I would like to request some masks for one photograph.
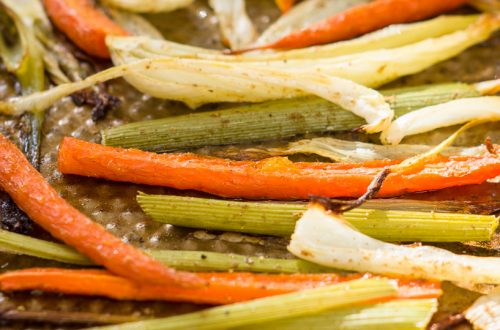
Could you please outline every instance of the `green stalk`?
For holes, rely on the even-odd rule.
[[[305,261],[298,259],[283,259],[259,257],[253,257],[241,255],[201,251],[149,250],[145,251],[158,260],[167,265],[176,269],[194,271],[237,271],[252,272],[275,273],[326,273],[334,271],[333,269],[324,267]],[[84,266],[89,266],[94,265],[92,261],[72,248],[65,245],[42,240],[19,234],[14,233],[0,229],[0,251],[7,253],[26,255],[43,259]]]
[[[380,299],[390,298],[397,294],[397,288],[387,280],[368,280],[364,279],[336,285],[258,299],[252,301],[211,308],[202,311],[176,316],[119,325],[91,328],[95,330],[158,330],[195,329],[199,330],[226,329],[250,325],[258,325],[262,323],[289,318],[317,314],[328,310],[354,306]]]
[[[314,96],[294,99],[285,99],[241,106],[228,109],[177,116],[161,119],[128,124],[102,131],[102,143],[107,145],[161,152],[212,145],[236,144],[287,138],[300,134],[350,130],[365,124],[362,119],[330,102]],[[398,116],[423,107],[446,102],[454,99],[478,96],[481,95],[474,87],[466,84],[445,84],[387,90],[382,92]]]
[[[497,213],[500,209],[500,201],[475,202],[471,201],[457,201],[453,200],[445,201],[431,201],[407,199],[373,199],[367,201],[363,204],[362,208],[382,210],[393,210],[410,211],[427,212],[450,213],[463,213],[482,214],[487,215]],[[340,202],[340,200],[333,199],[332,201]]]
[[[290,236],[295,228],[295,223],[308,206],[304,203],[246,202],[163,195],[150,195],[139,193],[137,200],[144,212],[154,220],[184,227],[280,236]],[[378,239],[388,241],[412,241],[443,242],[482,241],[490,240],[498,224],[498,219],[494,216],[463,214],[363,209],[355,209],[344,214],[345,218],[361,232]]]
[[[424,330],[437,309],[437,299],[412,299],[410,300],[400,300],[358,307],[354,307],[324,312],[313,316],[309,316],[286,319],[263,324],[259,324],[259,330],[301,330],[305,329],[326,330],[334,329],[339,330],[378,330],[382,329],[387,330]],[[250,330],[255,328],[248,325],[248,327],[239,327],[238,330]]]

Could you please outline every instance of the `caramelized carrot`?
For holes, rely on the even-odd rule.
[[[11,291],[39,290],[58,293],[92,296],[101,296],[121,300],[158,300],[220,305],[244,301],[301,290],[309,289],[372,276],[360,274],[355,274],[347,276],[340,276],[336,274],[299,274],[277,275],[242,273],[199,273],[200,278],[205,279],[208,285],[203,287],[195,288],[182,288],[170,285],[149,285],[137,283],[124,278],[115,276],[105,271],[97,270],[77,270],[42,268],[8,272],[0,275],[0,291]],[[432,298],[441,296],[440,283],[415,280],[394,280],[399,289],[399,298]]]
[[[99,145],[71,138],[65,138],[60,146],[58,164],[60,171],[65,174],[73,174],[141,184],[165,186],[180,189],[192,189],[227,197],[266,198],[277,199],[307,199],[311,195],[330,197],[358,197],[364,194],[371,181],[385,168],[401,161],[376,161],[359,164],[305,163],[293,163],[286,158],[277,157],[259,161],[234,161],[200,156],[188,153],[184,154],[158,154],[132,149],[123,149]],[[385,196],[471,184],[478,184],[500,175],[500,158],[493,155],[478,157],[440,157],[427,162],[425,166],[413,169],[409,172],[390,174],[386,179],[378,195]]]
[[[258,49],[292,49],[350,39],[382,28],[392,24],[407,23],[429,18],[459,7],[465,4],[466,0],[389,0],[377,0],[372,2],[354,7],[343,12],[332,16],[324,20],[298,31],[293,32],[285,36],[273,43],[256,48],[240,51],[240,52]]]
[[[20,150],[4,136],[0,134],[0,187],[7,192],[21,209],[28,214],[31,219],[53,235],[84,254],[97,263],[104,266],[115,274],[140,282],[189,286],[200,285],[204,282],[192,273],[178,272],[164,266],[159,262],[130,245],[125,243],[105,230],[102,226],[96,223],[81,213],[59,196],[57,192],[28,161]]]
[[[44,0],[44,5],[47,12],[53,23],[71,40],[83,50],[90,55],[103,58],[109,58],[110,54],[105,43],[106,36],[111,35],[123,36],[128,34],[125,30],[115,23],[100,11],[95,8],[89,0]]]
[[[295,1],[293,0],[275,0],[275,2],[278,7],[282,13],[284,13],[291,9]]]

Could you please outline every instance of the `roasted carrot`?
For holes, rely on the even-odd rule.
[[[390,0],[377,0],[366,4],[359,5],[314,24],[301,30],[293,32],[283,37],[271,44],[235,52],[241,52],[259,49],[292,49],[333,42],[350,39],[382,28],[392,24],[407,23],[429,18],[459,7],[465,4],[467,0]]]
[[[158,300],[220,305],[232,303],[291,292],[319,287],[357,279],[374,277],[368,274],[356,274],[345,276],[334,274],[298,274],[278,275],[243,273],[199,273],[200,277],[206,280],[209,285],[198,288],[182,288],[170,285],[149,285],[137,283],[101,270],[77,270],[46,268],[37,268],[3,273],[0,277],[0,291],[11,291],[39,290],[58,293],[92,296],[101,296],[121,300]],[[440,296],[441,291],[439,282],[434,282],[415,280],[400,280],[394,279],[399,289],[399,298],[432,298]]]
[[[54,236],[81,252],[98,264],[102,265],[115,274],[141,282],[187,286],[202,285],[204,281],[193,274],[184,272],[178,272],[166,267],[156,260],[130,245],[125,243],[105,230],[102,226],[96,223],[81,213],[59,196],[57,192],[28,161],[20,150],[4,136],[0,134],[0,187],[9,194],[19,207],[35,222]]]
[[[278,7],[282,13],[284,13],[291,9],[295,1],[293,0],[275,0],[275,2]]]
[[[90,0],[44,0],[44,5],[47,12],[53,23],[71,40],[83,50],[90,55],[103,58],[109,58],[110,54],[105,43],[106,36],[111,35],[115,35],[119,36],[128,35],[128,33],[104,14],[93,6]]]
[[[138,150],[109,147],[91,143],[72,138],[65,138],[60,146],[58,164],[60,171],[65,174],[72,174],[143,184],[164,186],[180,189],[192,189],[227,197],[266,198],[279,199],[307,199],[311,195],[330,197],[358,197],[364,194],[371,181],[384,169],[401,161],[375,161],[359,164],[305,163],[294,163],[285,158],[278,157],[257,161],[236,161],[200,156],[188,153],[182,154],[157,154]],[[500,158],[493,155],[478,157],[439,157],[428,161],[425,165],[404,173],[400,172],[390,174],[384,182],[378,196],[389,196],[412,192],[431,190],[470,184],[478,184],[500,175]]]

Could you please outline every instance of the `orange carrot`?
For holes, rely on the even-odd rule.
[[[294,4],[295,1],[293,0],[275,0],[275,2],[278,7],[282,13],[284,13],[291,9]]]
[[[465,4],[467,0],[377,0],[372,2],[354,7],[343,12],[332,16],[324,20],[298,31],[293,32],[285,36],[271,44],[245,50],[236,51],[236,53],[258,49],[291,49],[298,48],[350,39],[382,28],[392,24],[407,23],[429,18],[459,7]]]
[[[376,161],[359,164],[309,163],[293,163],[286,158],[277,157],[259,161],[234,161],[191,154],[157,154],[138,150],[109,147],[70,138],[65,138],[60,146],[58,164],[60,171],[65,174],[73,174],[141,184],[165,186],[180,189],[189,189],[202,191],[220,196],[233,197],[283,199],[307,199],[311,195],[330,197],[358,197],[364,194],[371,181],[385,168],[401,161]],[[440,189],[448,187],[480,183],[500,175],[500,158],[493,155],[478,157],[439,157],[427,162],[425,166],[413,169],[409,172],[389,174],[378,195],[389,196],[412,192]]]
[[[98,264],[103,265],[112,272],[121,276],[142,282],[176,285],[181,284],[187,286],[200,285],[204,282],[192,273],[178,272],[166,267],[156,260],[130,245],[125,243],[105,230],[102,226],[94,222],[74,208],[62,198],[57,193],[36,169],[34,169],[19,149],[5,137],[0,134],[0,185],[13,199],[20,208],[29,215],[31,219],[53,235],[87,256]]]
[[[11,291],[39,290],[58,293],[92,296],[101,296],[121,300],[158,300],[220,305],[244,301],[302,290],[309,289],[372,276],[368,274],[356,274],[345,276],[340,276],[336,274],[298,274],[278,275],[242,273],[199,273],[199,276],[207,281],[208,285],[200,288],[182,288],[170,285],[152,285],[140,284],[121,277],[115,276],[105,271],[97,270],[79,270],[40,268],[8,272],[0,275],[0,291]],[[413,280],[393,280],[399,289],[399,298],[432,298],[441,296],[440,284],[436,282]]]
[[[110,56],[108,49],[105,43],[106,36],[111,35],[119,35],[117,36],[129,35],[126,31],[116,24],[100,11],[95,8],[89,0],[44,0],[44,5],[47,12],[53,23],[70,39],[83,50],[87,53],[94,56],[104,58],[109,58]]]

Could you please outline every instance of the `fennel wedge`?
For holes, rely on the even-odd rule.
[[[438,280],[446,280],[458,283],[473,284],[500,284],[500,258],[494,257],[478,257],[454,254],[446,250],[427,246],[401,246],[382,242],[367,236],[357,231],[339,215],[326,211],[324,207],[315,203],[309,206],[308,210],[297,223],[295,230],[288,248],[290,252],[300,258],[326,266],[355,271],[367,271],[377,273],[387,273],[419,278]]]
[[[240,56],[232,57],[215,52],[202,50],[177,44],[144,38],[116,37],[107,37],[107,43],[112,55],[113,61],[116,65],[148,58],[177,57],[187,60],[192,59],[206,61],[207,65],[212,62],[239,63],[241,67],[261,67],[274,68],[293,73],[320,73],[345,78],[370,87],[377,87],[403,76],[419,72],[435,64],[458,55],[466,49],[486,39],[500,27],[500,16],[496,14],[484,14],[467,25],[465,29],[456,30],[440,36],[420,39],[419,34],[406,45],[403,41],[401,46],[385,49],[376,42],[367,41],[373,48],[364,52],[364,46],[358,47],[347,47],[346,55],[337,56],[329,54],[323,58],[278,58],[274,59]],[[392,36],[400,39],[400,31],[395,31]]]
[[[465,316],[468,321],[474,326],[474,329],[487,330],[493,330],[497,329],[500,322],[500,288],[496,287],[490,294],[481,297],[475,301],[473,305],[468,308],[465,312]]]
[[[392,159],[392,160],[408,158],[423,153],[432,149],[432,146],[402,144],[391,146],[343,140],[327,137],[319,138],[307,139],[291,142],[286,147],[276,148],[262,148],[264,147],[244,149],[240,152],[247,153],[254,153],[258,155],[277,156],[300,154],[309,154],[318,155],[329,159],[335,162],[344,162],[349,163],[376,160]],[[488,153],[487,147],[483,145],[475,147],[448,147],[440,153],[445,156],[480,156]]]
[[[275,52],[246,53],[242,55],[222,55],[219,51],[185,45],[168,41],[154,42],[147,38],[134,37],[124,38],[113,38],[109,41],[112,46],[118,49],[123,47],[137,56],[173,56],[177,57],[242,62],[255,62],[318,59],[330,59],[341,56],[352,55],[375,50],[396,48],[416,43],[428,39],[441,37],[465,29],[478,20],[478,15],[466,15],[464,16],[443,16],[423,22],[391,26],[355,39],[319,46]],[[340,3],[321,0],[323,6],[326,1],[328,6],[345,6],[344,0]],[[303,2],[293,8],[298,8],[307,3]],[[354,2],[367,2],[357,0]]]
[[[209,64],[202,61],[171,58],[158,58],[131,62],[102,71],[81,81],[60,85],[47,91],[33,94],[23,98],[14,98],[6,102],[0,102],[0,111],[9,114],[20,114],[33,109],[42,110],[50,106],[54,101],[78,91],[109,80],[122,77],[135,82],[141,82],[141,88],[134,84],[140,91],[157,97],[182,101],[193,107],[212,102],[236,102],[247,101],[249,95],[254,102],[270,99],[278,99],[311,94],[319,96],[344,108],[366,119],[367,124],[362,127],[368,132],[378,132],[387,128],[393,117],[394,113],[381,94],[376,91],[343,78],[318,74],[293,74],[280,70],[263,67],[259,68],[243,68],[238,65],[215,62]],[[157,77],[164,81],[158,83]]]
[[[402,116],[395,120],[386,131],[382,132],[381,139],[384,143],[393,144],[398,144],[406,136],[430,131],[437,128],[455,125],[474,120],[496,121],[500,120],[500,97],[496,96],[488,96],[490,97],[469,98],[452,101],[445,103],[420,109],[416,111]]]

